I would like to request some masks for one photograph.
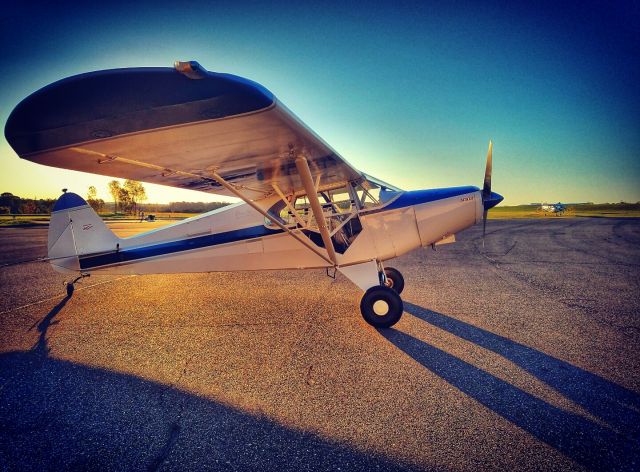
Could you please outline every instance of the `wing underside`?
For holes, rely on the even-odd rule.
[[[231,196],[231,192],[210,176],[215,172],[249,199],[259,200],[273,193],[274,185],[287,194],[301,191],[303,186],[295,164],[295,157],[305,156],[313,177],[323,187],[360,179],[362,175],[294,115],[267,90],[255,83],[238,77],[205,71],[195,63],[189,63],[188,74],[172,68],[121,69],[83,74],[57,82],[29,96],[14,109],[5,128],[6,139],[21,157],[45,165]]]

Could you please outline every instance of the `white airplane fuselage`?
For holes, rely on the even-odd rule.
[[[74,194],[64,194],[59,201],[71,195],[79,199],[58,205],[53,214],[49,237],[49,256],[54,267],[61,271],[97,272],[112,274],[137,274],[319,268],[332,266],[326,260],[310,250],[288,233],[276,227],[266,226],[265,217],[245,203],[234,204],[129,238],[118,238],[107,229],[90,207]],[[347,249],[337,255],[337,267],[344,267],[375,260],[384,261],[397,257],[419,247],[434,244],[452,242],[456,233],[482,220],[483,206],[480,190],[476,187],[457,187],[450,189],[441,189],[403,192],[382,205],[369,209],[362,209],[357,213],[362,228]],[[258,202],[263,209],[269,209],[280,198],[274,197]],[[76,257],[59,257],[75,253]]]

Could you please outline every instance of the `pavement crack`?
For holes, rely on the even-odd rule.
[[[167,440],[159,452],[149,465],[147,469],[148,471],[153,472],[157,471],[160,467],[165,461],[169,455],[174,446],[177,441],[181,428],[179,422],[181,418],[181,413],[177,421],[170,423],[169,428]]]
[[[196,352],[192,352],[192,353],[186,361],[183,367],[178,376],[177,380],[172,384],[172,388],[177,388],[183,378],[187,373],[189,367],[191,363],[196,355]]]

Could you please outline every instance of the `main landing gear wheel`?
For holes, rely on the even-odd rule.
[[[399,295],[395,290],[385,286],[375,286],[368,289],[363,296],[360,303],[361,312],[366,322],[377,328],[387,328],[392,326],[398,322],[402,315],[403,311],[403,303]]]
[[[384,271],[386,279],[385,285],[390,288],[394,290],[399,294],[401,294],[404,288],[404,279],[401,273],[396,269],[392,267],[385,267]]]

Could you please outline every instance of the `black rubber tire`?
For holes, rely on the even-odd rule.
[[[389,328],[399,321],[403,313],[403,303],[398,293],[394,290],[385,286],[375,286],[368,289],[363,296],[360,303],[360,307],[362,315],[365,321],[376,328]],[[374,308],[374,304],[379,301],[386,302],[388,310],[385,314],[377,314]]]
[[[396,269],[392,267],[385,267],[384,271],[386,278],[390,281],[390,285],[387,285],[387,287],[391,288],[399,294],[401,294],[404,288],[405,282],[404,284],[404,279],[401,273]]]
[[[66,292],[68,297],[70,297],[73,295],[74,289],[74,284],[70,283],[67,283],[66,286]]]

